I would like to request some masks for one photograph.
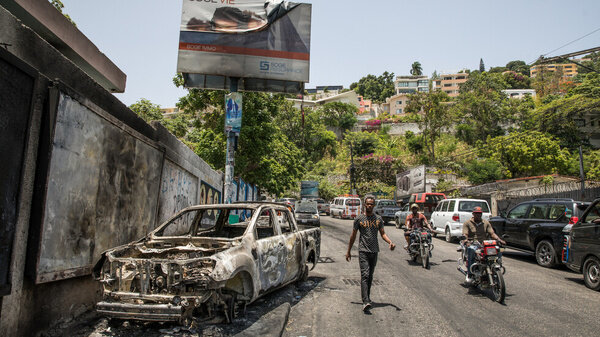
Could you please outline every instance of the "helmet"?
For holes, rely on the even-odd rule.
[[[410,208],[412,210],[414,208],[420,209],[419,205],[415,203],[413,203]]]
[[[482,213],[482,208],[478,206],[476,208],[475,206],[472,212],[473,213]]]

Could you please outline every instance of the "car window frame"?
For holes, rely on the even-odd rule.
[[[525,216],[526,215],[528,214],[531,204],[527,203],[523,204],[519,204],[514,207],[507,213],[506,218],[515,220],[518,219],[526,219]],[[510,217],[511,213],[518,208],[523,206],[527,208],[526,209],[522,217],[514,218]]]

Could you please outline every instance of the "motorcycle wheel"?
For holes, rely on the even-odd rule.
[[[492,291],[494,296],[494,300],[499,303],[503,303],[505,298],[505,284],[502,273],[496,270],[494,270],[492,276],[492,277],[494,281],[494,286],[492,287]]]

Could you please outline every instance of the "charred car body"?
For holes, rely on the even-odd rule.
[[[98,312],[114,318],[184,322],[194,317],[209,320],[222,319],[230,322],[236,311],[236,307],[244,306],[268,292],[298,280],[306,280],[310,264],[314,269],[320,253],[320,228],[298,228],[293,216],[285,205],[272,203],[238,203],[228,204],[193,206],[183,210],[141,240],[106,251],[94,268],[94,277],[103,284],[103,300],[97,304]]]

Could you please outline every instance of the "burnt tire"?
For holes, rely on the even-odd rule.
[[[584,281],[585,285],[589,288],[596,291],[600,290],[600,260],[593,255],[585,260],[583,267],[583,271]]]
[[[551,242],[547,240],[543,240],[538,243],[536,247],[535,254],[536,260],[539,265],[547,268],[551,268],[555,266],[557,258],[556,257],[556,252]]]

